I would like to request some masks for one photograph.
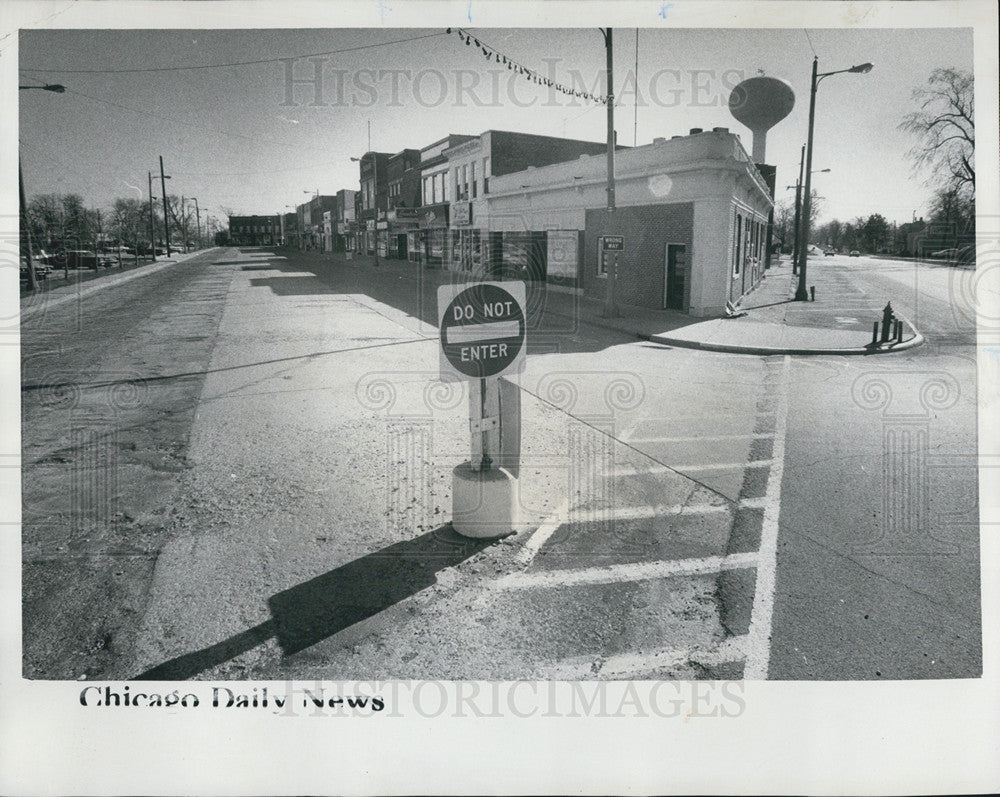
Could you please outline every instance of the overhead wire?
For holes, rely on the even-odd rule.
[[[20,71],[38,73],[97,74],[115,74],[148,73],[213,69],[242,66],[248,66],[333,55],[416,41],[446,35],[442,32],[438,32],[384,42],[337,49],[323,52],[217,64],[189,65],[162,67],[111,69],[40,68],[20,67]]]

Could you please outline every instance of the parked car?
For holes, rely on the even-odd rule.
[[[957,248],[947,248],[930,253],[930,257],[935,258],[939,258],[951,260],[957,256],[960,250]]]
[[[849,254],[850,257],[859,257],[861,253],[857,250],[851,250]]]
[[[172,245],[168,248],[171,255],[176,254],[185,254],[185,248],[178,246]]]
[[[32,260],[35,270],[36,278],[42,280],[47,280],[51,272],[52,268],[39,258],[33,258]],[[28,268],[26,256],[20,256],[20,268],[19,272],[20,280],[28,281]]]
[[[67,250],[56,256],[62,263],[71,268],[91,268],[97,270],[101,264],[99,257],[93,250]]]
[[[824,250],[824,255],[827,256],[833,256],[837,254],[834,250],[830,249],[825,251]]]

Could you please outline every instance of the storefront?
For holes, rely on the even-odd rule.
[[[398,207],[390,209],[386,215],[388,225],[387,248],[387,257],[406,260],[411,259],[410,252],[414,245],[414,235],[418,230],[418,214],[415,208]]]
[[[448,224],[449,220],[449,203],[439,203],[434,205],[424,207],[419,209],[418,223],[421,236],[421,246],[424,264],[433,267],[444,267],[451,259],[452,250]]]

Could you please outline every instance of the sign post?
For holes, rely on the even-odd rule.
[[[510,472],[517,469],[516,459],[520,443],[520,399],[511,400],[510,391],[500,389],[500,376],[523,370],[525,354],[525,286],[523,282],[483,282],[463,285],[442,285],[438,289],[441,379],[448,381],[465,378],[469,384],[470,459],[453,470],[453,526],[458,533],[471,537],[495,537],[511,532],[518,521],[517,478]]]

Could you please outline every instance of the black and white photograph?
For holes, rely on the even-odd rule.
[[[727,790],[815,793],[987,792],[1000,785],[996,745],[997,354],[1000,350],[996,6],[982,2],[574,3],[378,3],[14,3],[3,14],[4,187],[0,229],[4,281],[3,684],[19,696],[5,711],[2,759],[19,762],[3,789],[19,793],[688,793]],[[81,764],[92,747],[103,761],[115,735],[143,762],[153,744],[197,762],[245,735],[253,745],[215,771],[109,773]],[[333,770],[278,775],[255,758],[266,755],[351,757]],[[43,777],[33,768],[70,749],[73,766]],[[733,758],[734,772],[712,776],[713,751]]]

